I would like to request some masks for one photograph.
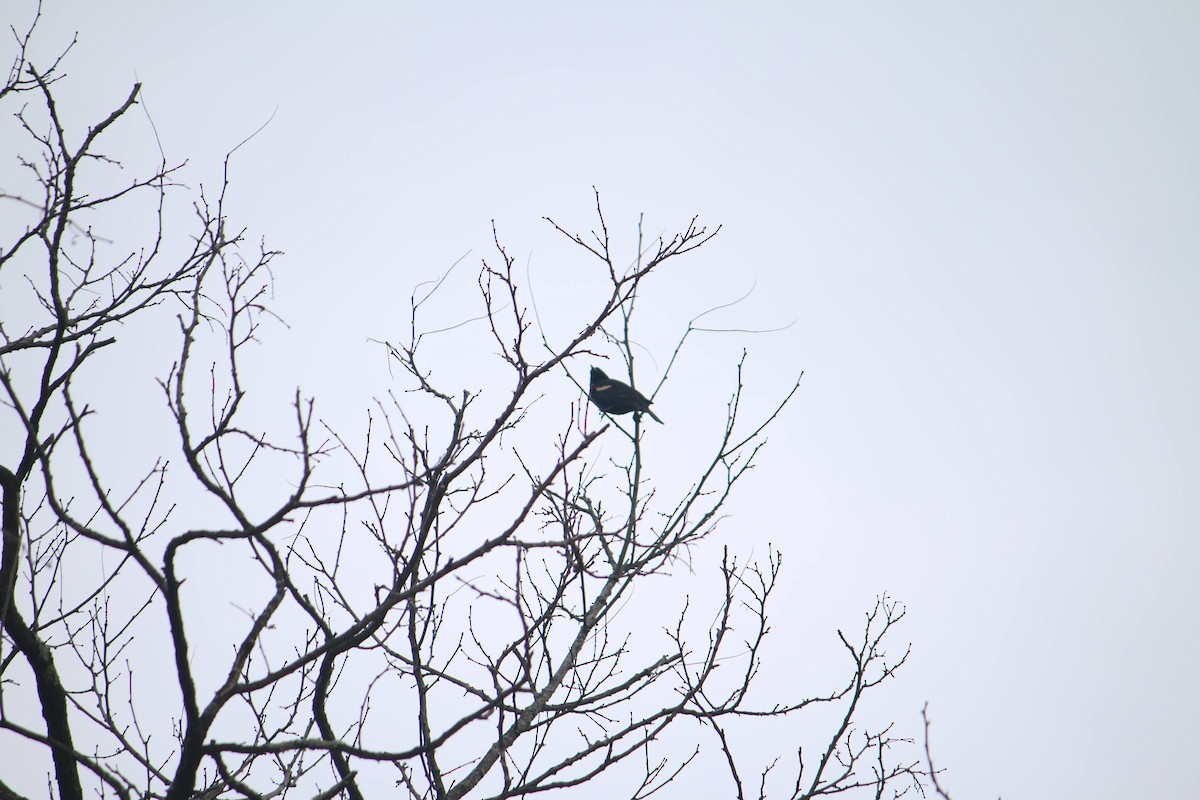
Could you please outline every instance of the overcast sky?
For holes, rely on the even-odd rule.
[[[610,225],[629,241],[643,211],[650,234],[682,227],[693,214],[724,231],[645,298],[645,382],[654,383],[691,315],[755,289],[718,321],[732,328],[793,326],[776,334],[713,336],[691,354],[654,406],[668,424],[651,432],[664,454],[717,425],[741,347],[760,409],[804,370],[801,392],[719,531],[722,542],[761,557],[770,541],[785,550],[787,587],[776,608],[773,679],[786,686],[797,661],[832,645],[884,589],[907,604],[914,654],[884,709],[915,734],[922,703],[930,702],[937,760],[957,798],[1194,798],[1200,693],[1195,680],[1200,543],[1200,3],[1131,1],[744,3],[48,3],[42,43],[50,51],[77,29],[81,39],[66,66],[76,122],[112,109],[138,80],[169,161],[188,160],[186,182],[213,185],[224,154],[272,117],[270,124],[233,158],[232,208],[238,222],[287,253],[275,264],[277,309],[291,326],[267,337],[270,392],[301,384],[331,414],[353,415],[389,385],[386,365],[370,339],[396,338],[410,291],[464,254],[487,256],[492,219],[546,306],[572,309],[572,284],[555,279],[558,247],[542,215],[581,230],[593,224],[593,185],[600,191]],[[4,24],[26,25],[30,3],[6,3]],[[136,147],[152,140],[139,122],[128,135]]]

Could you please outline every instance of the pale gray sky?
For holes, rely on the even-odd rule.
[[[724,542],[762,556],[769,541],[785,549],[788,587],[776,606],[773,679],[785,687],[800,661],[834,651],[833,627],[851,626],[883,589],[907,603],[914,656],[882,708],[915,734],[923,701],[931,702],[937,760],[956,799],[1194,797],[1193,761],[1200,745],[1196,576],[1200,568],[1200,93],[1200,5],[1182,2],[1011,2],[411,4],[48,2],[42,44],[51,50],[76,28],[81,40],[66,67],[77,122],[113,107],[139,79],[169,160],[188,159],[187,182],[213,184],[225,153],[274,114],[273,122],[233,159],[233,215],[287,254],[276,265],[278,311],[292,326],[266,338],[267,390],[285,400],[298,382],[332,415],[352,419],[389,380],[374,339],[395,338],[413,284],[439,274],[461,254],[487,255],[493,217],[510,251],[528,262],[540,303],[570,308],[573,287],[555,279],[556,244],[541,216],[590,227],[593,184],[601,192],[610,226],[629,237],[641,211],[652,234],[684,224],[694,213],[726,230],[684,266],[690,273],[644,298],[643,367],[655,379],[688,317],[757,286],[748,301],[720,318],[732,327],[795,325],[781,334],[714,338],[696,351],[656,402],[663,461],[722,418],[725,391],[703,398],[708,382],[728,380],[741,347],[749,346],[751,386],[761,409],[803,368],[803,388],[720,531]],[[4,22],[24,26],[30,4],[8,4]],[[131,144],[151,143],[146,127],[131,126]]]

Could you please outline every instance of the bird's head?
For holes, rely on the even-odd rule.
[[[591,384],[602,383],[608,381],[608,377],[600,368],[593,366],[590,373],[590,380]]]

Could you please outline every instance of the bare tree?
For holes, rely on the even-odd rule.
[[[28,56],[33,28],[16,36],[17,52],[0,100],[13,104],[29,153],[19,156],[32,189],[5,190],[6,219],[23,219],[0,251],[0,383],[4,398],[0,459],[4,536],[0,578],[0,753],[30,753],[23,772],[5,758],[0,798],[28,797],[11,776],[40,771],[60,798],[318,797],[515,798],[614,778],[614,795],[640,799],[668,787],[706,746],[724,760],[728,783],[714,795],[812,797],[859,792],[878,797],[923,790],[920,760],[909,741],[857,722],[867,695],[893,677],[908,655],[885,653],[904,608],[884,596],[855,636],[839,635],[848,657],[845,681],[832,688],[760,703],[753,693],[782,555],[747,564],[726,549],[701,610],[641,607],[634,587],[689,564],[799,383],[764,418],[745,420],[741,364],[731,365],[728,412],[710,431],[710,455],[680,493],[661,492],[644,454],[641,417],[604,418],[585,403],[541,403],[587,369],[583,357],[618,352],[633,384],[638,289],[716,235],[694,219],[679,233],[642,242],[625,259],[617,256],[597,197],[597,228],[584,236],[551,222],[579,256],[568,268],[595,276],[606,287],[560,341],[545,331],[501,239],[478,272],[478,313],[458,320],[426,319],[430,298],[450,289],[444,280],[413,293],[404,337],[387,345],[397,389],[370,404],[363,432],[351,437],[317,418],[313,402],[297,392],[289,410],[290,432],[277,432],[249,411],[244,356],[269,316],[271,249],[251,246],[226,217],[225,193],[194,198],[194,231],[183,250],[164,223],[177,169],[163,161],[145,176],[113,185],[102,141],[139,101],[137,85],[86,131],[70,130],[56,104],[59,61],[40,69]],[[173,442],[130,429],[127,441],[159,448],[157,458],[130,479],[114,469],[122,455],[93,448],[105,422],[99,399],[136,319],[178,345],[159,383]],[[767,718],[799,718],[815,707],[837,712],[818,752],[797,751],[795,763],[749,768],[729,728]],[[493,353],[501,377],[464,388],[437,379],[439,333],[451,329]],[[147,208],[155,225],[148,238],[112,258],[97,226],[108,211]],[[622,622],[621,607],[658,620],[657,638]],[[234,590],[250,604],[229,616]]]

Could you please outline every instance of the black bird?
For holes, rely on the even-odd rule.
[[[632,412],[645,413],[662,425],[662,421],[649,408],[651,401],[627,384],[610,378],[600,369],[594,366],[591,368],[589,397],[599,410],[610,415],[620,415]]]

